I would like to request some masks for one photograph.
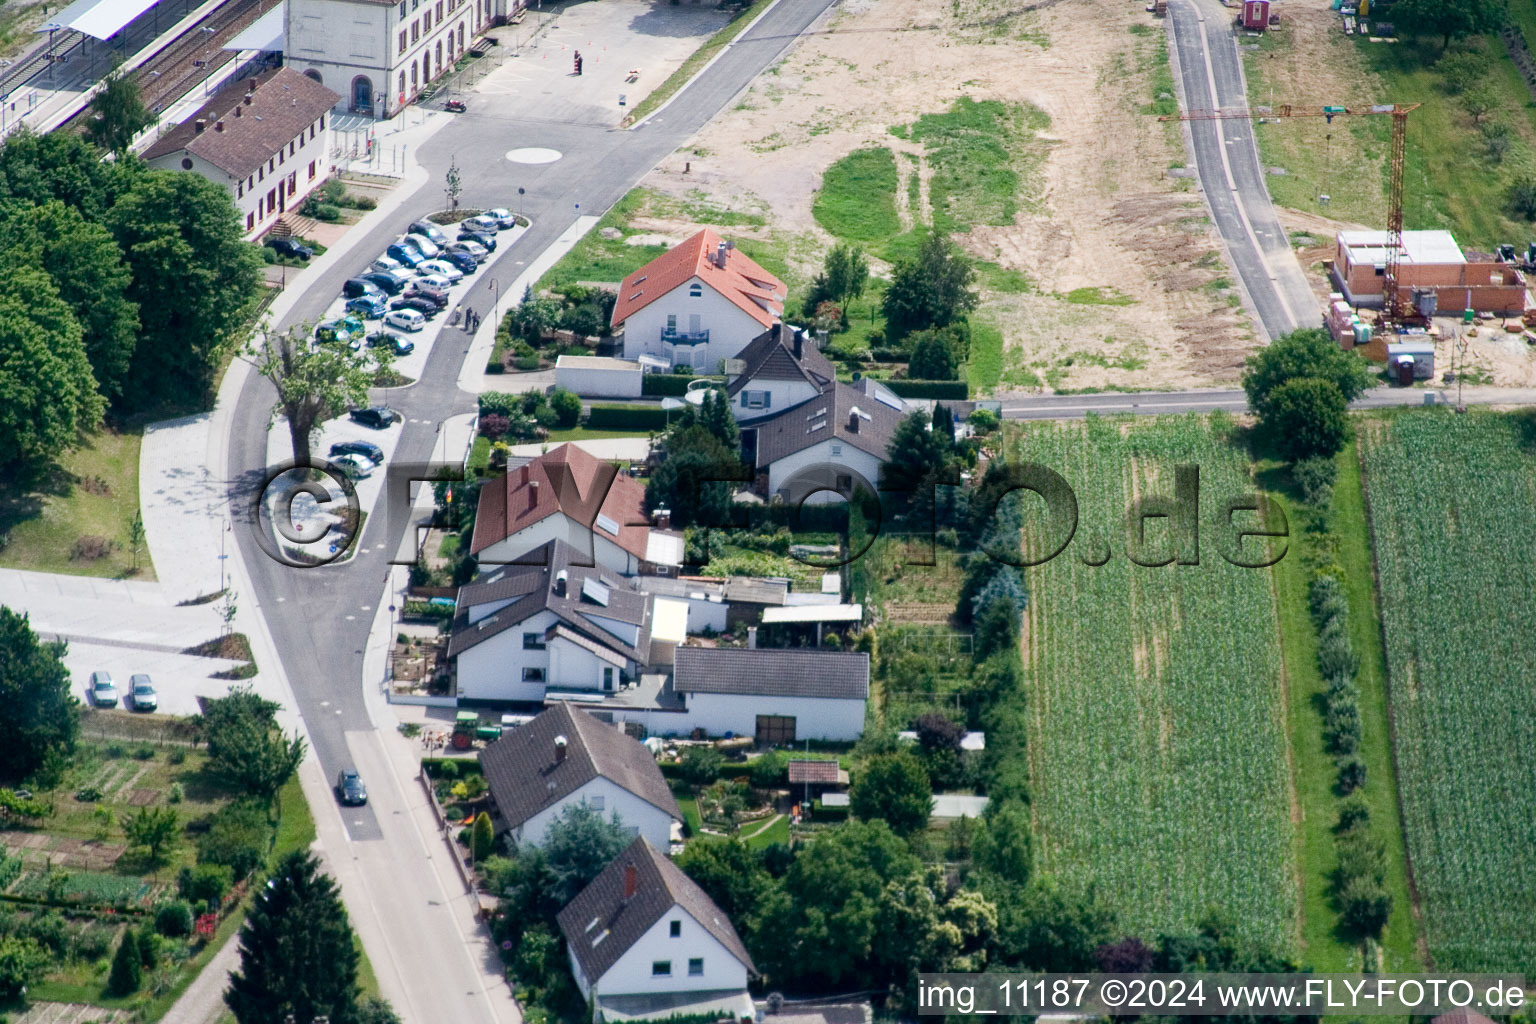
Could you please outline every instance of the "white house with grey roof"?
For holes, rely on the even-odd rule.
[[[861,652],[834,652],[812,649],[724,648],[680,647],[676,649],[672,690],[683,702],[683,713],[676,718],[679,734],[702,728],[710,736],[752,736],[762,743],[785,744],[807,739],[853,741],[862,734],[869,691],[869,655]]]
[[[880,388],[867,391],[837,381],[813,398],[778,414],[743,425],[743,449],[754,461],[759,488],[788,502],[830,503],[851,498],[860,488],[876,494],[881,470],[891,437],[907,411],[899,399]]]
[[[490,794],[492,824],[498,836],[508,835],[519,844],[542,845],[550,824],[571,805],[583,803],[602,814],[616,816],[623,827],[664,849],[669,847],[673,824],[683,820],[674,796],[648,748],[613,725],[566,704],[557,704],[484,748],[478,758]]]
[[[780,322],[758,336],[743,349],[737,358],[726,362],[728,381],[726,390],[734,417],[741,423],[753,422],[813,399],[832,385],[836,378],[835,368],[803,330]]]
[[[573,977],[592,1008],[594,1019],[638,1019],[709,1014],[739,1020],[754,1016],[754,1007],[747,990],[748,979],[757,973],[751,957],[729,919],[696,883],[644,838],[639,838],[558,914],[558,923],[566,940]]]

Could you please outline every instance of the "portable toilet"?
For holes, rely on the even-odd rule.
[[[1240,20],[1241,27],[1245,29],[1263,31],[1269,23],[1269,16],[1270,0],[1244,0]]]

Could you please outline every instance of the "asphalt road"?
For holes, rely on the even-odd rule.
[[[1236,389],[1205,389],[1176,392],[1099,393],[1086,395],[1051,395],[1005,398],[1001,402],[1003,418],[1018,420],[1070,419],[1090,415],[1156,415],[1212,412],[1218,410],[1241,414],[1249,411],[1244,391]],[[1350,406],[1356,411],[1403,406],[1423,406],[1427,395],[1435,394],[1437,404],[1456,404],[1457,392],[1454,386],[1435,389],[1377,387],[1365,393]],[[1536,389],[1469,387],[1463,390],[1462,401],[1468,405],[1536,405]]]
[[[1254,139],[1254,123],[1247,120],[1199,120],[1187,122],[1199,181],[1236,272],[1263,329],[1270,338],[1320,322],[1320,308],[1275,213]],[[1169,26],[1174,40],[1183,110],[1246,109],[1247,101],[1234,21],[1237,12],[1213,0],[1173,0],[1169,9]],[[1267,129],[1285,131],[1284,124]]]
[[[400,808],[412,799],[412,781],[392,778],[379,734],[374,733],[363,699],[362,660],[369,632],[404,525],[386,537],[389,516],[375,515],[366,523],[358,556],[344,566],[299,570],[271,561],[260,548],[246,511],[267,480],[267,424],[276,393],[267,381],[254,375],[235,403],[229,440],[230,500],[241,554],[325,779],[347,765],[373,769],[374,802],[341,816],[351,849],[326,847],[329,856],[352,862],[387,950],[371,950],[380,977],[398,977],[407,1004],[398,1007],[409,1022],[451,1012],[457,1022],[495,1021],[495,1009],[465,990],[465,969],[483,970],[440,915],[428,917],[422,907],[437,902],[431,850]],[[403,204],[397,216],[358,244],[358,256],[315,283],[278,327],[318,319],[350,274],[394,239],[407,223],[442,207],[442,177],[451,157],[460,169],[465,207],[512,207],[530,217],[533,225],[461,301],[479,310],[492,308],[492,279],[507,284],[581,215],[602,213],[737,95],[829,7],[833,0],[782,0],[649,123],[630,131],[553,123],[477,104],[436,134],[417,156],[429,172],[427,182]],[[457,380],[470,337],[448,327],[438,339],[417,385],[389,394],[389,402],[406,416],[394,462],[428,462],[443,419],[474,410],[475,396],[458,390]],[[562,160],[543,166],[514,165],[505,160],[507,150],[535,146],[562,151]]]

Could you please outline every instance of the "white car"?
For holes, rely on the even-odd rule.
[[[463,272],[449,261],[440,259],[425,261],[418,269],[422,277],[432,276],[444,278],[450,285],[459,281],[463,278]]]
[[[489,257],[489,252],[486,247],[477,242],[465,240],[450,243],[447,247],[448,252],[459,252],[469,255],[479,263],[483,263]]]
[[[497,220],[501,229],[509,229],[516,226],[516,219],[514,214],[509,210],[505,208],[496,208],[485,211],[483,216]]]
[[[332,463],[351,479],[363,479],[371,476],[374,470],[373,462],[362,456],[354,454],[344,454],[334,459]]]
[[[427,293],[436,297],[446,297],[452,282],[445,276],[430,272],[419,277],[412,282],[412,286],[418,291]]]
[[[92,703],[97,707],[117,707],[119,698],[118,692],[110,672],[98,670],[91,673],[89,687]]]
[[[400,309],[389,312],[384,318],[383,322],[385,326],[408,332],[420,332],[424,328],[426,321],[422,314],[413,309]]]
[[[428,260],[435,258],[440,254],[440,249],[432,240],[423,235],[415,234],[409,234],[403,237],[402,242],[412,245]]]
[[[484,232],[494,233],[502,228],[501,222],[496,218],[486,215],[479,215],[465,219],[462,223],[462,227],[466,229]]]
[[[407,270],[399,261],[387,256],[381,256],[372,263],[369,268],[370,272],[391,273]]]

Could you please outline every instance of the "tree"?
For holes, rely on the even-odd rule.
[[[44,271],[25,266],[9,269],[0,282],[0,396],[0,469],[36,468],[78,443],[79,436],[97,425],[105,408],[83,346],[81,328]]]
[[[146,539],[146,532],[141,510],[136,509],[134,515],[128,525],[129,544],[132,558],[132,569],[138,572],[140,554]]]
[[[549,826],[541,850],[552,884],[552,894],[562,907],[568,903],[630,845],[632,839],[616,814],[607,819],[584,801],[566,807]]]
[[[50,954],[33,939],[14,935],[0,939],[0,999],[9,1000],[19,997],[26,989],[40,981],[52,960]]]
[[[260,285],[260,256],[243,238],[244,228],[225,188],[196,174],[138,169],[106,217],[106,224],[121,248],[131,277],[126,296],[139,310],[141,329],[125,393],[125,406],[135,409],[200,406],[210,397],[213,381],[245,331]]]
[[[0,704],[7,712],[0,716],[0,780],[21,780],[48,766],[51,752],[63,757],[72,754],[79,730],[79,704],[71,692],[69,672],[61,660],[68,648],[64,642],[40,643],[30,626],[29,617],[0,605]]]
[[[1526,176],[1513,181],[1506,193],[1506,207],[1512,215],[1527,221],[1536,221],[1536,178]]]
[[[463,189],[462,183],[455,157],[451,157],[445,176],[445,194],[450,204],[450,209],[457,210]]]
[[[1484,116],[1500,106],[1500,95],[1491,85],[1479,83],[1466,90],[1461,97],[1461,103],[1472,118],[1474,125],[1480,125]]]
[[[260,888],[239,934],[240,970],[231,974],[224,1000],[241,1024],[271,1024],[291,1016],[306,1022],[323,1015],[333,1024],[354,1024],[356,1018],[358,954],[349,920],[333,879],[320,872],[318,860],[308,851],[295,851],[283,857],[266,885]]]
[[[0,196],[21,200],[24,205],[37,207],[54,199],[76,209],[89,221],[99,222],[127,182],[122,163],[102,161],[96,148],[81,135],[71,132],[35,133],[23,126],[10,134],[0,152]]]
[[[546,333],[554,329],[560,318],[562,308],[560,302],[554,298],[533,296],[530,288],[519,305],[512,310],[508,317],[511,329],[519,336],[531,343],[537,342]]]
[[[916,259],[897,263],[881,305],[887,322],[887,339],[895,344],[912,332],[926,328],[943,327],[955,322],[976,306],[979,295],[971,288],[976,273],[969,260],[942,234],[933,232],[922,241]]]
[[[116,69],[105,78],[102,88],[90,102],[91,118],[86,124],[85,137],[96,145],[119,157],[127,152],[136,135],[155,121],[155,117],[144,104],[136,81],[123,69]]]
[[[210,768],[237,789],[269,801],[296,771],[304,756],[305,744],[300,736],[286,737],[277,729],[275,719],[276,705],[259,697],[247,686],[233,688],[227,697],[208,700],[202,720],[202,729],[207,742]]]
[[[1496,30],[1508,15],[1504,0],[1398,0],[1391,8],[1392,21],[1399,32],[1415,36],[1439,36],[1442,40],[1442,50],[1448,47],[1452,39]]]
[[[857,775],[850,791],[850,810],[853,815],[866,821],[882,820],[898,835],[909,835],[925,827],[931,815],[933,793],[926,769],[918,759],[907,752],[871,757]]]
[[[915,505],[920,508],[930,508],[934,500],[933,486],[949,481],[953,452],[943,435],[931,430],[931,418],[921,411],[914,411],[906,416],[896,427],[887,448],[887,456],[882,468],[881,488],[896,506],[903,508]]]
[[[172,938],[183,938],[191,935],[194,923],[194,919],[191,908],[185,901],[176,900],[161,904],[155,911],[155,929],[159,934]]]
[[[729,511],[734,490],[749,480],[736,451],[724,445],[704,426],[695,423],[685,426],[675,426],[666,436],[664,447],[666,458],[653,472],[646,488],[647,510],[664,507],[671,510],[673,523],[679,527],[700,524],[723,526],[729,524]]]
[[[962,748],[962,740],[965,732],[964,727],[939,712],[926,712],[918,717],[914,724],[920,748],[925,752],[947,751],[958,755]]]
[[[751,761],[748,767],[749,781],[754,788],[761,790],[770,790],[785,784],[786,778],[787,757],[780,751],[770,750]]]
[[[700,786],[707,785],[715,781],[724,762],[724,755],[715,747],[708,745],[694,745],[687,748],[681,757],[681,773],[687,783]]]
[[[1241,381],[1250,405],[1261,417],[1266,413],[1271,393],[1287,380],[1300,377],[1320,378],[1333,383],[1347,403],[1352,401],[1374,384],[1370,367],[1362,358],[1344,351],[1321,329],[1309,328],[1294,331],[1277,339],[1248,358]]]
[[[1292,460],[1322,456],[1332,456],[1342,449],[1350,434],[1346,401],[1331,381],[1313,378],[1297,378],[1280,385],[1268,398],[1268,411],[1263,418],[1264,427],[1271,431],[1282,454]]]
[[[909,377],[922,380],[954,380],[958,377],[956,363],[947,335],[941,331],[921,331],[909,361]]]
[[[710,896],[715,903],[732,921],[743,922],[772,883],[759,857],[743,842],[733,837],[708,837],[696,838],[687,844],[677,860],[677,865]]]
[[[1014,597],[1001,591],[1006,580],[1017,578],[1017,570],[1010,566],[1003,566],[1001,570],[994,573],[990,584],[979,593],[976,600],[979,610],[973,615],[974,637],[974,657],[983,660],[998,652],[1016,648],[1020,638],[1022,623],[1021,608]]]
[[[104,227],[87,219],[80,211],[57,200],[49,200],[39,205],[13,206],[0,214],[0,249],[10,254],[13,262],[35,264],[50,276],[60,298],[69,306],[82,330],[82,342],[100,393],[111,401],[119,396],[133,356],[139,326],[138,309],[126,297],[130,276],[116,241]]]
[[[706,391],[699,413],[699,422],[724,446],[729,450],[740,450],[740,430],[731,408],[729,399],[724,391],[713,388]]]
[[[480,863],[494,851],[495,842],[493,825],[487,811],[481,811],[474,819],[471,835],[471,852],[473,860],[476,864]]]
[[[197,845],[198,864],[191,873],[191,880],[182,882],[182,894],[190,899],[205,899],[215,904],[237,879],[244,879],[264,860],[273,829],[265,809],[256,799],[243,799],[227,805],[214,814],[207,831],[199,839]],[[187,888],[190,883],[198,888]]]
[[[1096,966],[1094,952],[1115,938],[1116,920],[1113,911],[1094,888],[1066,884],[1045,876],[1024,887],[1004,882],[982,885],[983,892],[998,893],[993,897],[1000,910],[1007,910],[1000,921],[999,945],[1010,965],[1032,970],[1069,971],[1091,971]]]
[[[143,847],[148,851],[151,863],[159,864],[163,853],[172,848],[179,837],[181,827],[178,814],[169,807],[154,808],[142,807],[136,815],[123,823],[124,834],[132,847]]]
[[[125,928],[112,962],[108,980],[108,989],[111,994],[118,997],[126,996],[138,991],[142,982],[142,966],[136,931],[132,926]]]
[[[848,244],[838,244],[827,254],[822,273],[813,284],[812,293],[829,298],[844,308],[853,300],[861,297],[866,287],[869,274],[868,257],[860,246]]]
[[[583,410],[582,400],[576,394],[566,389],[557,387],[550,395],[548,401],[549,405],[555,412],[558,418],[557,423],[560,428],[567,429],[575,427],[579,421]]]
[[[315,346],[295,330],[278,333],[263,333],[247,348],[258,372],[272,382],[279,396],[275,407],[287,422],[295,464],[301,466],[313,465],[311,444],[323,421],[341,415],[348,407],[367,404],[367,394],[377,366],[373,361],[339,344]]]
[[[1032,868],[1032,835],[1029,809],[1020,801],[1015,799],[995,799],[989,803],[983,821],[983,827],[978,830],[973,845],[972,859],[977,870],[984,871],[1010,882],[1022,885],[1029,881]]]

